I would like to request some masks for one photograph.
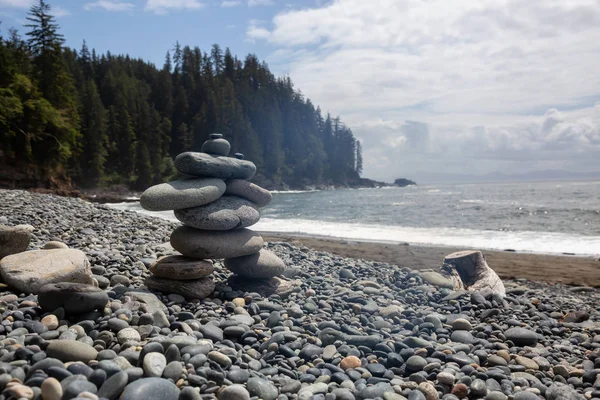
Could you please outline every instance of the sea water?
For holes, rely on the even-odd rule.
[[[419,186],[400,188],[358,189],[300,192],[275,192],[271,205],[261,210],[262,218],[252,229],[265,232],[334,237],[354,240],[448,246],[547,253],[570,253],[580,255],[600,255],[600,182],[528,182],[524,183],[502,183]],[[136,203],[111,204],[116,208],[140,212],[175,221],[172,212],[146,212]]]

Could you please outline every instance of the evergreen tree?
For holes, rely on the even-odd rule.
[[[31,6],[27,17],[25,18],[31,23],[24,25],[32,30],[26,34],[29,36],[28,44],[34,56],[39,56],[46,52],[55,52],[57,46],[61,46],[64,42],[64,36],[58,33],[59,26],[56,24],[54,16],[50,14],[51,10],[51,6],[43,0],[39,0],[36,5]]]

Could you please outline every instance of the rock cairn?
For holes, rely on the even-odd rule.
[[[270,192],[250,182],[256,172],[256,166],[239,153],[232,157],[228,157],[231,147],[221,134],[211,134],[210,139],[203,144],[201,152],[185,152],[176,157],[175,166],[182,175],[181,179],[151,187],[142,194],[140,202],[144,209],[152,211],[174,210],[175,217],[184,224],[171,233],[170,244],[183,255],[163,257],[150,266],[151,275],[146,282],[147,287],[155,290],[180,294],[188,298],[204,298],[214,291],[215,285],[212,276],[214,259],[224,259],[225,267],[235,273],[230,282],[267,281],[281,274],[285,268],[283,261],[270,251],[263,249],[263,237],[248,228],[260,220],[259,208],[267,205],[271,200]]]

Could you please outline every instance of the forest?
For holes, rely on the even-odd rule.
[[[24,37],[14,28],[0,31],[0,187],[61,187],[90,188],[123,185],[136,191],[176,177],[173,158],[183,151],[198,151],[211,132],[220,132],[232,143],[232,152],[240,152],[256,164],[259,172],[253,180],[269,188],[323,185],[343,186],[360,179],[362,168],[361,144],[339,118],[325,113],[295,88],[289,77],[277,77],[255,55],[249,54],[242,60],[216,44],[207,51],[177,43],[166,52],[164,65],[160,68],[149,62],[126,55],[98,54],[83,42],[80,49],[67,48],[48,2],[41,0],[29,10]]]

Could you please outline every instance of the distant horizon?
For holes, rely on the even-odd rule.
[[[535,171],[519,174],[511,174],[507,175],[497,171],[482,175],[431,174],[429,178],[425,177],[418,173],[413,176],[400,176],[394,179],[403,178],[415,181],[417,185],[454,184],[475,184],[496,183],[557,182],[589,182],[600,181],[600,171],[584,173],[577,173],[569,171],[552,171],[547,170],[543,171]],[[537,174],[552,173],[550,172],[562,173],[563,176],[554,175],[538,176],[531,176]],[[385,183],[393,184],[393,181],[381,181]],[[436,178],[431,178],[434,175],[439,176]],[[368,176],[363,178],[371,179]]]

